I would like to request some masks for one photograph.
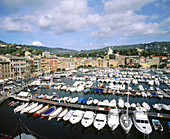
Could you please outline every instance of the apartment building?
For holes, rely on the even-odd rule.
[[[10,72],[11,68],[10,65],[10,61],[6,61],[5,59],[0,59],[0,79],[9,78],[10,76]]]

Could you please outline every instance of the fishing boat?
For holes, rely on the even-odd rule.
[[[47,110],[41,114],[41,118],[48,116],[57,108],[54,106],[52,107],[51,107]]]
[[[57,117],[58,114],[62,111],[62,107],[60,107],[58,108],[54,110],[52,110],[54,111],[50,113],[49,116],[48,120],[52,120],[50,119]]]
[[[106,116],[107,115],[98,113],[96,116],[94,121],[93,124],[96,129],[101,130],[103,127],[104,129],[104,125],[105,126],[107,121]]]
[[[14,109],[14,113],[21,111],[23,109],[29,105],[29,103],[24,103]]]
[[[74,112],[74,110],[70,110],[63,118],[64,122],[65,121],[69,120]]]
[[[49,109],[49,105],[47,105],[37,111],[33,114],[33,117],[40,115],[45,112],[45,111]]]
[[[112,131],[113,131],[118,127],[119,123],[119,112],[117,108],[113,109],[112,108],[109,112],[108,117],[108,122],[107,122]]]
[[[59,113],[57,117],[57,121],[58,121],[66,115],[68,111],[67,107],[66,109],[65,109]]]
[[[142,133],[147,135],[151,133],[152,132],[152,128],[148,118],[147,112],[145,108],[141,107],[136,107],[136,109],[133,113],[132,120],[133,118],[133,122],[136,128]]]
[[[163,127],[160,122],[160,121],[156,119],[152,119],[152,123],[155,130],[162,131],[163,131]]]
[[[70,118],[69,121],[73,124],[75,124],[79,122],[82,118],[84,114],[84,112],[80,110],[75,110],[73,114]]]
[[[85,128],[90,126],[93,122],[94,121],[95,113],[91,111],[86,111],[84,114],[83,119],[82,117],[81,123]]]
[[[27,113],[34,113],[43,107],[43,104],[41,104],[36,107],[28,111]]]
[[[32,103],[32,104],[21,110],[20,114],[22,114],[29,111],[30,110],[35,108],[38,104],[39,103]]]

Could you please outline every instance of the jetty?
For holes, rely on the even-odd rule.
[[[64,103],[48,100],[40,99],[36,98],[32,98],[31,101],[33,101],[43,103],[49,104],[53,105],[58,106],[76,109],[87,110],[94,111],[103,112],[107,112],[111,109],[104,107],[106,108],[104,108],[97,106],[79,105],[81,104]],[[148,115],[149,117],[160,118],[170,119],[170,114],[159,113],[153,112],[148,112]],[[124,109],[119,109],[119,112],[122,113],[126,113],[126,110]],[[130,110],[128,111],[131,116],[134,113],[132,112],[134,111]]]

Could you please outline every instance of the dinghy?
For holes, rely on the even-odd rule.
[[[58,121],[66,115],[68,111],[67,107],[66,109],[65,109],[59,113],[57,117],[57,121]]]
[[[74,112],[74,110],[70,110],[63,118],[64,122],[65,121],[69,120]]]
[[[51,107],[46,111],[41,114],[41,118],[48,116],[57,108],[54,106],[52,107]]]
[[[49,116],[48,120],[52,120],[50,119],[57,117],[58,114],[62,111],[62,107],[60,107],[54,110],[54,111],[49,114]]]

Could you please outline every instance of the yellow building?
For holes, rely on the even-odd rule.
[[[0,79],[9,78],[10,76],[10,71],[11,69],[10,65],[10,61],[8,61],[0,59]]]

